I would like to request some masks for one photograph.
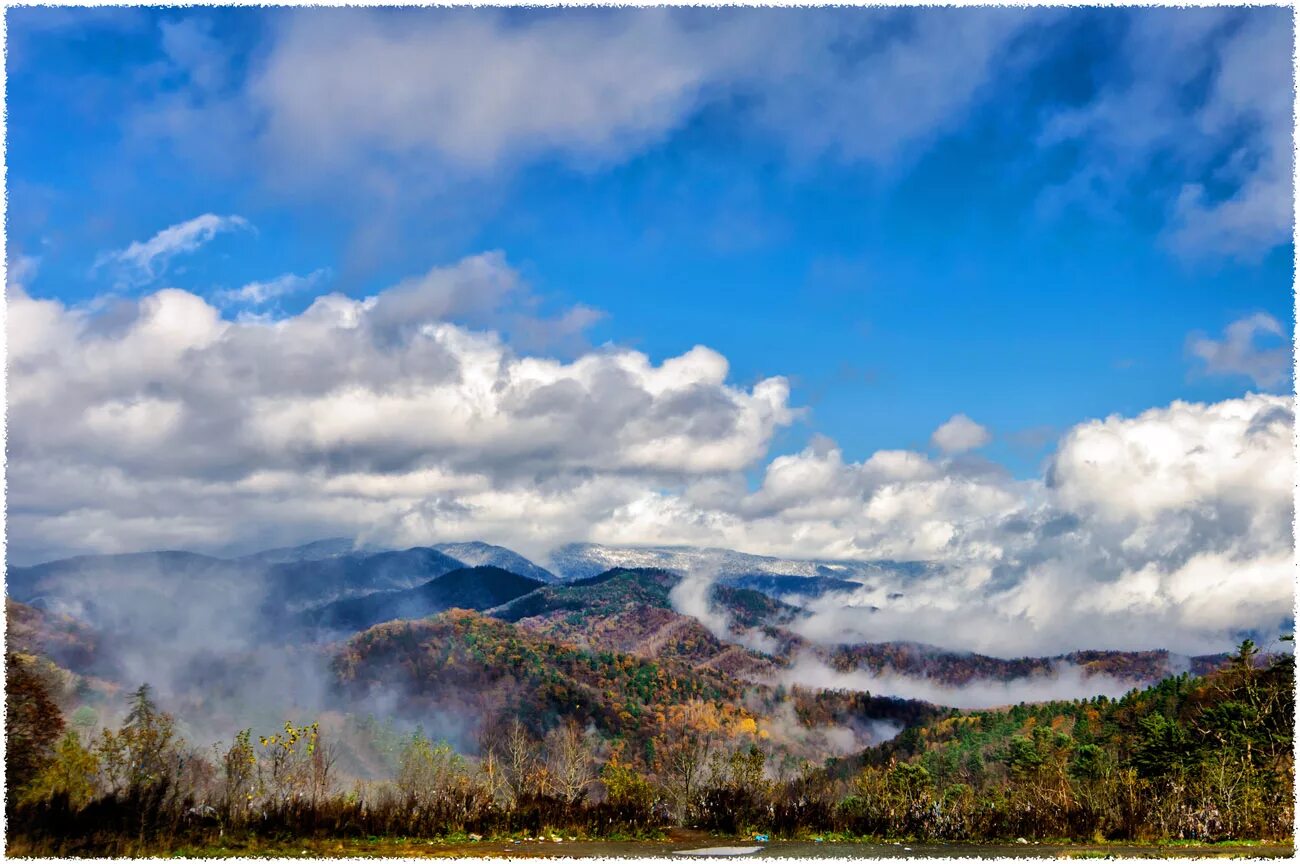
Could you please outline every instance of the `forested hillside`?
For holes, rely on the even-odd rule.
[[[621,655],[593,655],[512,632],[510,625],[470,613],[449,613],[432,622],[383,625],[358,638],[339,660],[341,677],[352,686],[375,685],[372,668],[393,668],[432,691],[489,674],[516,682],[516,717],[485,729],[474,754],[462,755],[417,733],[396,741],[392,780],[340,788],[337,744],[321,724],[288,722],[275,734],[254,737],[247,731],[208,752],[180,739],[173,719],[140,687],[122,726],[89,739],[68,728],[38,668],[10,654],[7,669],[9,853],[105,854],[163,849],[228,835],[349,836],[563,831],[587,836],[655,832],[672,825],[693,825],[730,834],[758,831],[783,836],[823,835],[966,840],[1033,838],[1108,840],[1288,838],[1292,830],[1294,668],[1289,658],[1259,664],[1256,648],[1247,641],[1227,667],[1204,678],[1181,676],[1121,698],[1020,705],[997,711],[920,710],[902,735],[850,758],[821,763],[782,757],[771,731],[718,679]],[[791,700],[800,719],[813,725],[881,709],[865,696],[798,692],[767,697]],[[667,733],[643,749],[627,745],[656,727]]]

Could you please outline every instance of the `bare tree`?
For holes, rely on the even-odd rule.
[[[698,792],[713,749],[713,735],[694,728],[687,722],[683,722],[673,733],[663,749],[669,796],[677,819],[682,822],[687,819],[693,801]]]
[[[327,798],[330,793],[333,780],[332,772],[338,757],[338,750],[333,741],[322,741],[318,738],[313,747],[310,754],[309,774],[310,794],[313,806]]]
[[[530,780],[536,772],[537,764],[536,754],[537,748],[535,740],[521,721],[517,717],[512,720],[505,733],[503,758],[506,779],[510,786],[513,797],[517,799],[528,791]]]
[[[576,721],[571,718],[549,731],[544,743],[549,773],[557,795],[570,804],[578,803],[586,794],[590,785],[595,780],[595,744],[592,733],[584,733]]]

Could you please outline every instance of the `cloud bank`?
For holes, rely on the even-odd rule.
[[[914,640],[994,654],[1055,653],[1076,648],[1166,648],[1188,654],[1225,649],[1242,631],[1280,627],[1292,608],[1293,406],[1289,397],[1254,394],[1214,404],[1184,403],[1083,423],[1065,432],[1042,478],[1022,480],[967,452],[938,457],[896,449],[849,461],[833,441],[819,437],[801,452],[769,458],[774,434],[800,417],[784,378],[770,377],[743,387],[729,380],[727,359],[703,345],[661,361],[616,345],[582,350],[571,359],[522,352],[501,334],[571,330],[573,316],[536,317],[527,286],[502,255],[492,253],[431,270],[362,300],[326,294],[294,317],[226,319],[204,299],[176,288],[83,309],[9,290],[9,551],[15,564],[85,552],[173,548],[243,551],[343,534],[398,546],[484,538],[540,558],[561,542],[709,545],[787,557],[934,562],[917,574],[812,601],[802,635],[820,641]],[[970,434],[947,449],[973,445]]]

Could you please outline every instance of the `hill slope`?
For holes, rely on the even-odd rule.
[[[621,652],[583,649],[507,622],[468,611],[453,610],[428,619],[385,623],[352,637],[340,646],[333,664],[338,685],[348,700],[361,705],[379,699],[394,701],[403,714],[413,719],[452,716],[487,727],[517,716],[539,733],[553,727],[564,716],[595,727],[605,737],[621,742],[629,759],[650,765],[683,723],[704,724],[724,738],[746,737],[816,761],[878,735],[882,721],[895,728],[938,715],[941,709],[916,701],[874,698],[844,692],[819,694],[817,698],[745,682],[720,670],[696,666],[677,658],[651,659]]]
[[[376,624],[399,619],[418,619],[452,608],[480,610],[497,606],[528,594],[541,587],[545,583],[495,567],[484,566],[452,570],[414,588],[394,591],[382,591],[332,602],[304,613],[303,620],[313,626],[352,633],[366,629]]]

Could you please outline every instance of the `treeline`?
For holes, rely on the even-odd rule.
[[[784,837],[840,835],[965,841],[1060,838],[1117,840],[1287,838],[1292,835],[1294,669],[1290,657],[1259,665],[1254,645],[1245,642],[1228,667],[1206,678],[1177,677],[1117,700],[1099,699],[1017,706],[1006,711],[948,712],[851,761],[795,762],[769,754],[762,737],[731,734],[715,704],[699,700],[671,708],[667,733],[636,754],[567,718],[538,736],[516,718],[502,720],[484,729],[474,758],[417,733],[403,738],[395,753],[395,776],[382,782],[344,782],[337,769],[339,750],[317,724],[287,724],[273,736],[255,736],[247,729],[226,744],[205,750],[187,744],[144,686],[135,693],[122,727],[91,737],[67,728],[39,675],[11,654],[6,660],[8,855],[139,855],[248,839],[541,835],[650,836],[672,825],[688,825],[734,835],[756,831]]]

